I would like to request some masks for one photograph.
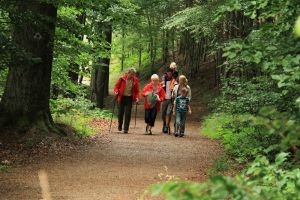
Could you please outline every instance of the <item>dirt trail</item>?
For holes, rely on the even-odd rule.
[[[112,200],[123,199],[130,200],[137,199],[149,185],[161,181],[158,175],[162,173],[162,177],[168,175],[195,180],[201,181],[207,178],[207,171],[221,151],[220,147],[217,142],[208,139],[198,134],[199,122],[189,122],[187,125],[187,136],[184,138],[176,138],[172,136],[161,134],[161,126],[160,115],[158,115],[158,120],[154,129],[154,135],[150,136],[144,134],[144,123],[141,117],[138,117],[137,124],[135,131],[133,133],[134,119],[132,120],[131,127],[129,134],[122,134],[113,131],[110,135],[107,132],[103,137],[99,137],[100,143],[91,147],[88,147],[83,150],[61,158],[55,158],[42,159],[37,163],[11,169],[9,173],[0,173],[0,199],[21,200],[41,199],[41,191],[38,178],[38,171],[41,169],[45,170],[48,174],[52,198],[62,200],[66,199],[71,200],[92,200],[96,199],[103,200],[107,199]]]

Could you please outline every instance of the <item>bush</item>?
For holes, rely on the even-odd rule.
[[[207,136],[212,139],[222,139],[222,138],[224,131],[224,125],[227,124],[233,120],[233,115],[228,114],[224,113],[214,113],[206,118],[203,123],[203,125],[201,129],[201,133],[206,136]]]
[[[267,129],[260,125],[253,123],[253,117],[250,115],[232,115],[221,113],[212,115],[204,121],[204,124],[201,132],[205,135],[213,139],[220,139],[222,142],[227,153],[234,157],[238,161],[242,162],[253,159],[256,155],[260,154],[264,154],[272,156],[277,149],[271,149],[274,151],[266,151],[270,146],[275,145],[280,143],[280,137],[273,133],[267,131]]]
[[[287,169],[285,168],[287,156],[289,154],[283,153],[278,154],[274,163],[270,162],[266,157],[260,156],[256,158],[256,159],[244,173],[233,178],[222,176],[215,176],[203,183],[193,183],[181,180],[172,180],[152,186],[150,190],[154,196],[164,195],[167,200],[189,200],[193,199],[206,200],[235,199],[233,200],[271,200],[275,199],[282,200],[288,200],[299,199],[300,193],[300,168],[292,169]]]
[[[108,119],[112,116],[110,111],[97,109],[96,110],[95,105],[88,100],[81,97],[75,99],[65,98],[59,98],[55,100],[52,99],[50,102],[52,115],[55,122],[68,125],[72,127],[76,130],[76,134],[80,137],[95,134],[99,128],[93,127],[91,126],[94,119],[95,118]]]
[[[275,135],[280,138],[280,144],[277,148],[279,147],[281,151],[287,151],[291,152],[293,157],[294,161],[299,162],[300,160],[300,134],[299,136],[300,130],[300,114],[294,116],[287,112],[278,112],[275,108],[271,107],[266,107],[261,110],[258,116],[254,117],[254,123],[257,125],[265,128],[267,134],[271,135]],[[270,149],[273,147],[271,145]]]
[[[8,172],[9,170],[9,166],[5,164],[0,164],[0,172]]]
[[[250,81],[246,81],[238,78],[231,77],[230,79],[223,80],[224,83],[221,89],[221,94],[215,101],[211,106],[218,112],[226,112],[235,114],[248,113],[253,114],[257,114],[263,106],[278,105],[278,107],[283,105],[281,99],[281,93],[277,91],[278,89],[276,85],[275,81],[268,79],[270,78],[262,77],[254,78]]]
[[[8,69],[1,70],[0,68],[0,101],[3,94],[5,87],[6,80],[8,72]]]

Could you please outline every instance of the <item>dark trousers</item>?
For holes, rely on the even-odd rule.
[[[118,105],[119,109],[118,116],[118,128],[121,129],[122,129],[124,113],[125,113],[125,117],[124,130],[127,131],[128,131],[131,118],[132,102],[132,97],[130,96],[123,96],[121,101]]]
[[[170,99],[165,99],[162,104],[162,111],[161,109],[162,114],[163,126],[169,125],[170,119],[170,118],[172,115],[172,100]]]
[[[157,109],[155,105],[154,108],[149,109],[145,109],[145,123],[146,123],[153,127],[154,126],[157,113]]]

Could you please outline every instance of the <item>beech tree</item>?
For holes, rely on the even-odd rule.
[[[16,1],[13,6],[16,11],[10,14],[12,29],[12,40],[18,50],[11,54],[11,59],[9,65],[9,70],[4,93],[1,102],[0,111],[0,125],[5,126],[9,125],[23,130],[33,127],[37,127],[48,132],[56,130],[51,116],[49,107],[50,87],[53,53],[53,43],[57,13],[57,8],[52,4],[35,0],[32,1]]]

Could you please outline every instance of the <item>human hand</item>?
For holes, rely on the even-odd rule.
[[[159,95],[158,94],[154,95],[156,96],[156,100],[159,101],[160,101]]]
[[[192,111],[190,110],[188,111],[191,116],[192,112]]]
[[[138,104],[139,100],[139,98],[136,98],[135,102]]]
[[[117,96],[119,93],[120,92],[114,92],[114,96]]]

